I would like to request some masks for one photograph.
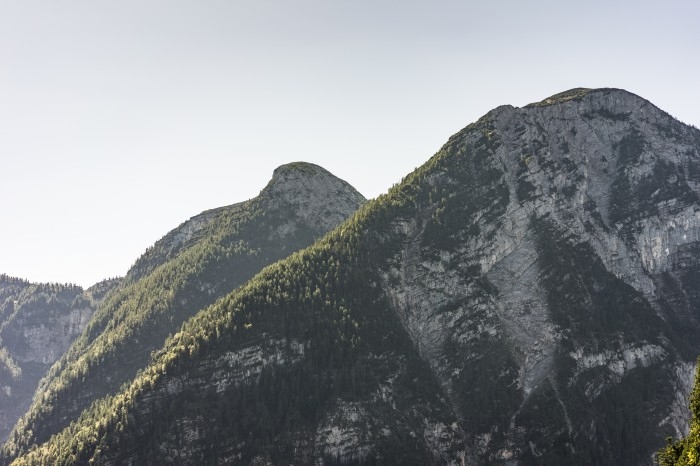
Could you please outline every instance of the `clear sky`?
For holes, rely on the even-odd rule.
[[[72,282],[87,286],[107,277],[122,275],[145,248],[183,221],[203,210],[255,197],[279,164],[301,160],[317,163],[354,185],[364,196],[375,197],[434,154],[450,135],[502,103],[521,106],[573,87],[620,87],[641,95],[683,121],[700,126],[700,1],[601,1],[490,1],[183,0],[7,0],[0,3],[0,272],[37,281]]]

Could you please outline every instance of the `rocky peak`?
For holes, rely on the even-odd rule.
[[[126,281],[134,281],[145,276],[157,267],[197,242],[210,233],[223,218],[237,213],[249,208],[252,202],[284,224],[272,233],[271,238],[279,239],[289,233],[295,231],[302,225],[313,226],[314,230],[325,233],[351,215],[366,199],[349,184],[318,165],[305,162],[294,162],[279,166],[274,170],[272,178],[256,198],[227,206],[211,209],[194,216],[171,231],[153,245],[136,262],[126,276]]]
[[[335,176],[322,167],[312,163],[302,161],[298,161],[281,165],[273,171],[273,181],[279,177],[288,178],[286,177],[305,176],[314,176],[321,175],[333,177]]]
[[[538,107],[558,104],[572,100],[576,101],[581,99],[590,93],[596,91],[609,90],[607,89],[574,88],[569,90],[555,94],[539,102],[529,104],[527,107]]]
[[[298,219],[320,224],[324,230],[328,230],[339,223],[366,201],[364,197],[348,183],[332,174],[320,166],[305,162],[293,162],[281,166],[275,169],[271,180],[261,192],[261,198],[269,200],[275,206],[283,209],[294,208]]]
[[[587,449],[603,452],[607,448],[592,436],[580,435],[576,426],[604,425],[603,414],[572,414],[568,411],[587,404],[597,407],[642,391],[636,377],[665,381],[657,386],[663,396],[647,395],[648,417],[639,416],[639,405],[629,407],[627,413],[648,424],[644,432],[664,431],[643,441],[640,434],[626,459],[613,458],[619,448],[610,450],[608,459],[592,461],[601,464],[642,464],[665,434],[685,432],[689,414],[685,408],[697,350],[698,312],[698,254],[700,227],[700,130],[684,125],[639,96],[620,89],[573,89],[521,108],[501,105],[451,139],[433,163],[444,164],[430,179],[431,186],[449,187],[431,199],[443,199],[434,208],[433,220],[409,219],[400,226],[409,239],[385,278],[410,335],[443,384],[447,395],[461,403],[466,420],[482,414],[489,403],[502,407],[509,395],[494,403],[493,393],[504,386],[513,386],[512,409],[499,429],[493,415],[473,431],[477,444],[488,437],[490,459],[522,459],[523,464],[544,464],[560,431]],[[562,406],[561,419],[549,416],[545,442],[525,440],[534,431],[531,414],[541,415],[547,397]],[[493,302],[476,303],[482,291],[465,291],[474,285],[473,277],[464,273],[473,259],[475,275],[494,287]],[[482,374],[493,370],[494,380],[508,371],[515,375],[490,387],[473,383]],[[625,426],[625,422],[609,422],[604,426],[610,433]],[[501,360],[486,363],[486,356],[507,353]],[[473,401],[480,393],[490,393],[490,402]],[[615,303],[608,301],[610,296],[626,296]],[[654,448],[643,445],[647,442],[657,442]],[[472,302],[460,306],[462,298]]]
[[[525,114],[538,114],[551,118],[566,118],[570,123],[577,118],[583,118],[589,121],[600,117],[604,120],[610,120],[616,122],[631,122],[643,115],[657,115],[672,118],[647,100],[626,90],[613,88],[600,88],[596,89],[576,88],[567,91],[555,94],[541,101],[528,104],[521,108],[510,105],[501,105],[488,113],[485,118],[496,119],[510,117],[519,117]],[[464,130],[472,129],[471,125]],[[516,123],[511,118],[510,123]]]
[[[611,103],[631,102],[635,101],[639,104],[649,104],[649,102],[637,95],[623,89],[613,88],[598,88],[594,89],[586,88],[576,88],[555,94],[539,102],[532,103],[525,106],[527,108],[531,108],[544,107],[563,104],[568,102],[577,103],[585,101],[600,99],[612,99]]]
[[[274,170],[272,178],[262,192],[278,197],[291,196],[290,200],[297,200],[297,196],[301,194],[321,196],[325,196],[329,190],[336,191],[346,191],[356,197],[364,199],[353,187],[343,180],[335,176],[320,166],[306,162],[292,162],[278,167]]]

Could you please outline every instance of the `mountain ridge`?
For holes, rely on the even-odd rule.
[[[185,222],[158,241],[141,256],[127,274],[122,285],[111,293],[106,302],[99,308],[81,336],[52,368],[39,387],[32,408],[15,426],[13,437],[44,440],[65,426],[94,400],[114,392],[147,362],[151,352],[159,348],[168,335],[176,332],[184,320],[245,281],[264,266],[312,242],[326,232],[333,222],[342,220],[366,200],[350,185],[317,166],[299,164],[283,171],[300,175],[281,183],[274,179],[255,199],[208,211]]]
[[[116,395],[95,403],[64,431],[16,462],[21,465],[49,461],[109,463],[167,461],[189,464],[237,462],[250,464],[425,463],[456,464],[650,464],[665,435],[683,433],[689,420],[687,405],[700,335],[699,245],[700,221],[700,131],[684,125],[641,98],[624,90],[577,90],[553,95],[545,105],[496,108],[451,137],[435,156],[310,247],[268,267],[249,282],[196,315],[155,354],[147,369]]]

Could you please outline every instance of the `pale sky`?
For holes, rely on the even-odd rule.
[[[106,277],[121,276],[146,248],[184,220],[204,210],[255,197],[279,164],[302,160],[319,164],[352,184],[367,197],[376,197],[434,154],[449,136],[500,104],[521,106],[574,87],[620,87],[642,96],[683,121],[700,126],[700,1],[504,1],[176,0],[44,0],[3,0],[0,11],[0,272],[36,281],[70,282],[88,286]]]

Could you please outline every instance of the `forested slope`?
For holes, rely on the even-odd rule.
[[[159,241],[138,260],[120,287],[107,297],[84,332],[54,366],[40,387],[29,411],[18,423],[3,453],[4,461],[37,442],[41,443],[65,427],[96,399],[114,392],[148,363],[152,351],[159,349],[169,334],[177,332],[186,319],[243,283],[265,266],[313,242],[347,217],[364,202],[364,198],[348,184],[315,164],[293,163],[277,168],[270,182],[257,197],[245,202],[205,212],[189,220]]]

